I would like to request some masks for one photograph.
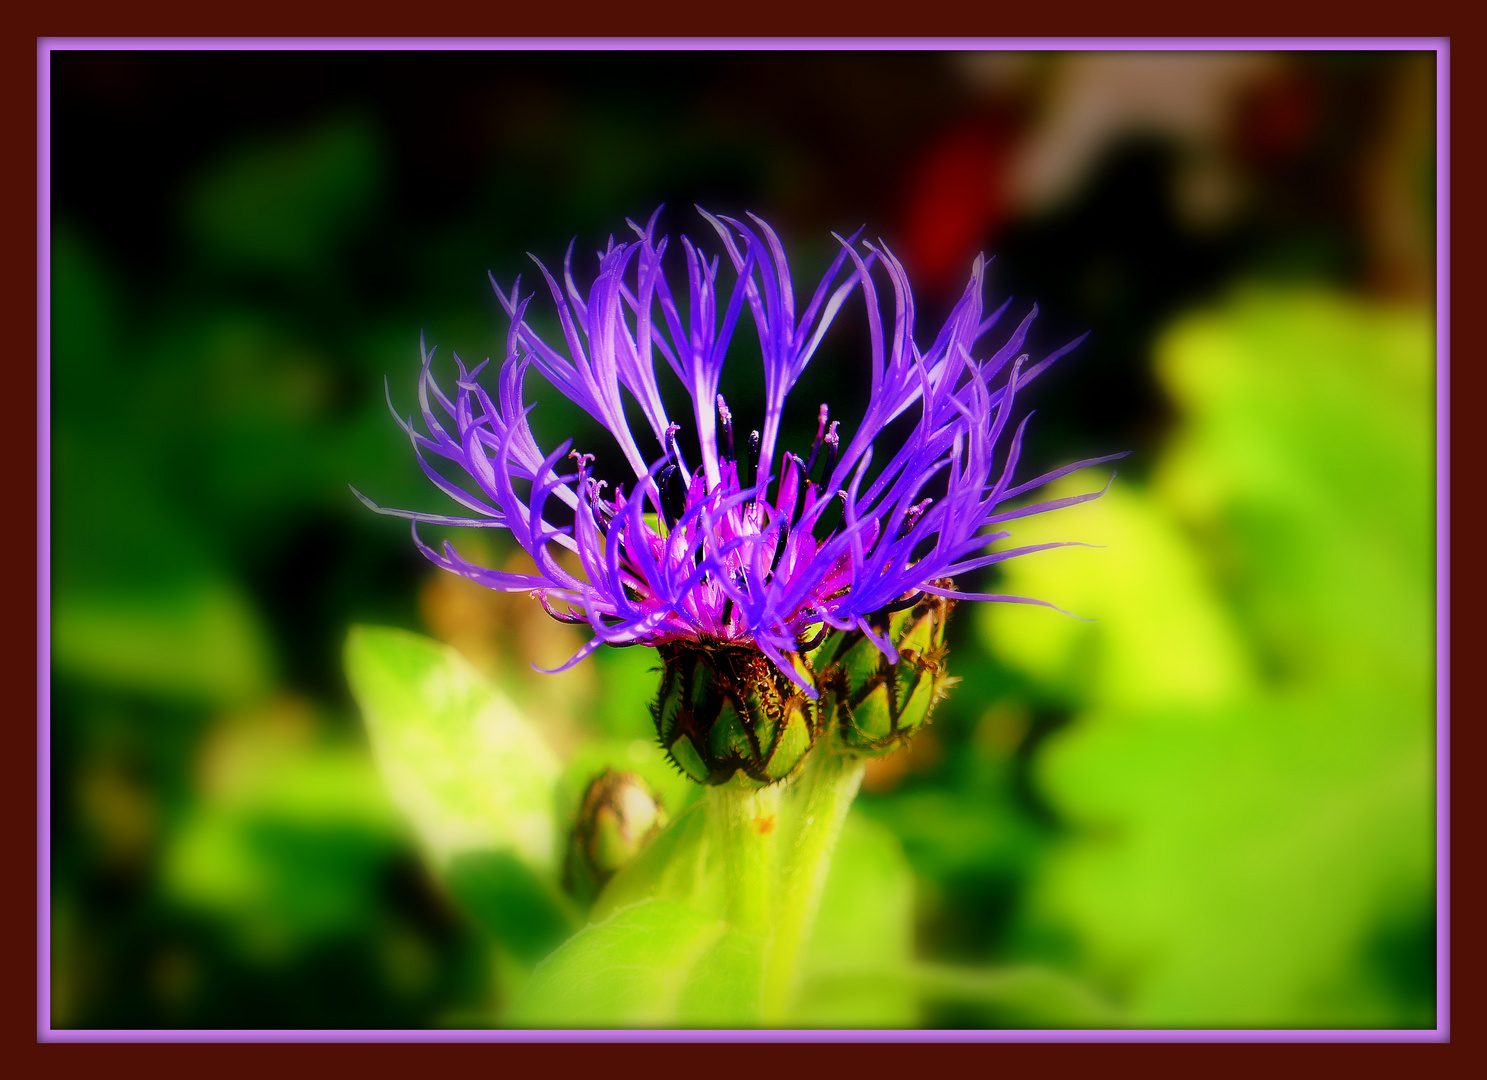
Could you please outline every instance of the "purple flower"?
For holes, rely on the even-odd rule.
[[[732,288],[723,296],[717,255],[710,260],[684,236],[685,291],[674,292],[663,269],[668,239],[655,237],[656,213],[629,244],[610,241],[586,296],[574,281],[570,244],[561,283],[538,261],[562,325],[562,346],[545,341],[525,319],[529,301],[492,283],[511,321],[498,378],[488,390],[460,360],[453,397],[436,384],[425,348],[418,394],[426,432],[399,418],[428,477],[475,518],[385,509],[356,493],[369,508],[413,520],[414,542],[433,563],[498,591],[531,591],[556,618],[589,624],[595,635],[559,672],[606,643],[657,645],[676,642],[754,646],[813,699],[818,695],[784,655],[817,645],[828,629],[860,629],[895,663],[894,643],[873,630],[868,617],[927,593],[954,598],[1044,603],[1026,598],[955,590],[946,580],[1055,544],[986,551],[1007,536],[1002,523],[1097,497],[1098,492],[1007,509],[1008,501],[1070,472],[1124,455],[1081,461],[1020,484],[1013,481],[1027,419],[1003,443],[1016,393],[1079,340],[1030,365],[1021,350],[1036,306],[1001,347],[982,360],[972,353],[1008,306],[983,314],[984,256],[974,262],[966,289],[928,349],[915,343],[913,296],[903,267],[886,246],[837,237],[841,251],[800,311],[782,243],[772,227],[750,213],[751,224],[700,210],[734,267]],[[862,368],[843,375],[870,381],[865,416],[847,438],[820,404],[815,439],[802,458],[778,444],[788,395],[854,289],[862,289],[871,348]],[[571,440],[544,452],[528,426],[525,378],[532,367],[610,431],[634,478],[612,490],[592,477],[592,455],[571,452]],[[743,438],[718,387],[728,347],[747,308],[762,350],[765,406],[762,427]],[[492,570],[468,562],[447,542],[437,551],[418,538],[417,523],[507,528],[536,562],[536,575]],[[658,383],[657,354],[690,395],[690,415],[669,416]],[[914,428],[898,446],[880,445],[886,426],[912,409]],[[474,482],[470,491],[434,469],[433,456],[454,464]],[[893,295],[893,323],[885,328],[879,277],[885,277]],[[577,554],[583,573],[572,573],[555,558],[554,545]],[[626,394],[645,422],[633,431],[625,417]]]

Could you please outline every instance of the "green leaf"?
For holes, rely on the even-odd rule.
[[[536,968],[509,1019],[514,1025],[542,1027],[743,1027],[758,1023],[762,982],[762,942],[690,907],[654,898],[619,910],[604,922],[585,928]]]
[[[615,875],[597,899],[590,914],[590,922],[602,922],[618,909],[651,899],[662,899],[711,911],[714,907],[702,896],[709,883],[705,877],[707,845],[707,805],[700,801],[694,803],[668,825],[634,860]]]
[[[557,860],[553,797],[560,766],[553,754],[501,692],[468,664],[454,649],[401,630],[355,626],[346,645],[346,667],[352,690],[362,709],[379,766],[398,806],[409,816],[438,867],[445,870],[457,855],[511,850],[534,870],[551,875]]]

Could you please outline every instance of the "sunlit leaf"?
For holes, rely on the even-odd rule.
[[[1017,545],[1073,540],[1103,546],[1058,548],[1009,560],[1003,591],[1050,601],[1088,622],[1040,606],[998,603],[979,605],[970,612],[998,658],[1031,673],[1078,704],[1086,701],[1206,705],[1226,700],[1254,685],[1244,643],[1210,572],[1173,515],[1118,478],[1108,492],[1093,501],[1017,523]],[[1058,498],[1098,489],[1098,482],[1086,472],[1065,479],[1050,489],[1047,498]]]
[[[585,928],[537,968],[508,1020],[518,1026],[569,1027],[653,1026],[739,1027],[759,1022],[763,945],[717,919],[680,904],[652,899],[620,909],[604,922]]]
[[[552,791],[560,768],[549,748],[496,687],[475,671],[455,650],[414,634],[392,629],[355,627],[346,646],[346,671],[370,733],[377,760],[396,802],[409,817],[438,865],[445,866],[459,853],[513,850],[528,864],[550,874],[557,863]]]
[[[1242,293],[1226,308],[1193,316],[1174,327],[1158,350],[1160,370],[1189,417],[1157,477],[1159,495],[1201,535],[1227,537],[1219,553],[1233,586],[1236,610],[1250,627],[1269,668],[1282,680],[1324,680],[1335,686],[1365,680],[1405,689],[1428,681],[1433,657],[1432,577],[1434,558],[1433,332],[1429,313],[1412,307],[1377,308],[1314,290],[1283,294],[1254,290]]]

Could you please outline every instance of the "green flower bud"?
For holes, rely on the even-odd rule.
[[[856,753],[875,757],[893,751],[929,720],[933,705],[955,681],[947,675],[945,632],[954,601],[925,593],[914,605],[889,614],[873,628],[878,634],[886,631],[900,653],[899,663],[893,665],[860,630],[831,633],[812,657],[821,696],[818,705],[823,729],[829,729],[835,746]]]
[[[569,891],[585,900],[591,900],[615,873],[630,861],[667,824],[667,814],[642,778],[633,773],[608,769],[589,783],[570,840],[565,871],[565,884]]]
[[[762,653],[750,647],[677,643],[658,646],[665,667],[659,697],[653,711],[661,744],[674,764],[696,781],[715,785],[725,783],[738,771],[763,785],[783,780],[793,772],[816,739],[815,711],[805,693],[776,669]],[[809,678],[809,670],[796,653],[789,656],[797,671]]]

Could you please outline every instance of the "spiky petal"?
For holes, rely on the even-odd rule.
[[[411,519],[415,542],[431,562],[496,590],[533,592],[554,616],[590,625],[594,636],[560,671],[604,644],[751,648],[814,700],[818,690],[791,656],[833,630],[862,632],[893,665],[900,661],[890,636],[874,630],[873,616],[921,591],[946,598],[1044,603],[1030,598],[960,591],[942,582],[1053,544],[987,551],[1006,536],[1004,522],[1096,497],[1099,492],[1008,509],[1010,501],[1066,473],[1123,456],[1118,454],[1078,462],[1026,482],[1013,483],[1027,421],[1010,425],[1018,391],[1078,341],[1032,364],[1022,350],[1036,307],[995,351],[977,356],[979,344],[1007,308],[983,310],[986,262],[977,258],[964,293],[927,349],[916,343],[913,296],[904,268],[887,246],[839,236],[836,259],[800,309],[781,239],[768,223],[703,213],[733,269],[726,293],[721,261],[681,236],[685,272],[674,287],[662,267],[669,243],[654,232],[659,209],[629,243],[610,240],[586,295],[573,279],[571,246],[559,279],[537,262],[563,335],[560,344],[546,340],[528,323],[519,285],[495,291],[510,319],[504,360],[489,388],[459,360],[452,395],[434,380],[431,352],[423,350],[418,394],[422,425],[399,419],[427,476],[472,517],[384,509],[357,493],[372,510]],[[820,405],[817,439],[806,460],[779,445],[789,395],[849,296],[860,289],[868,313],[867,406],[862,422],[846,434]],[[592,456],[571,452],[571,442],[543,451],[528,425],[525,378],[532,367],[609,431],[634,480],[611,491],[592,477]],[[727,352],[746,309],[756,331],[763,360],[765,413],[739,461],[732,414],[718,392]],[[436,550],[418,537],[417,523],[507,528],[535,562],[536,574],[491,570],[468,562],[449,542]],[[658,372],[663,363],[690,396],[690,416],[673,417],[667,411]],[[902,443],[885,445],[886,426],[908,412],[916,419]],[[463,487],[438,471],[439,458],[471,481]],[[565,568],[555,547],[576,555],[581,573]],[[644,424],[632,430],[625,411],[627,397]],[[885,322],[884,277],[892,295],[891,324]],[[686,460],[682,443],[697,446],[697,460]]]

